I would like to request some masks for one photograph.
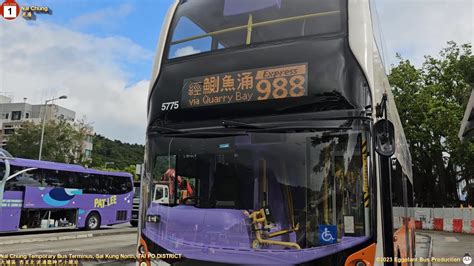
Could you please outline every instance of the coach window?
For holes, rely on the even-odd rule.
[[[6,184],[5,190],[10,191],[24,191],[24,187],[28,186],[35,187],[40,187],[42,186],[41,181],[41,171],[37,169],[35,170],[28,171],[16,176],[8,181]],[[23,168],[19,167],[12,166],[11,169],[10,175],[12,175],[18,172],[19,171],[23,170]]]
[[[54,170],[49,170],[45,169],[44,171],[43,169],[44,177],[44,182],[46,186],[51,187],[64,187],[64,183],[60,180],[58,173],[58,171]]]
[[[82,178],[80,178],[81,182],[81,187],[83,187],[85,193],[100,194],[102,193],[99,182],[99,177],[98,179],[97,175],[89,174],[82,174]]]
[[[80,186],[78,186],[77,179],[77,174],[73,172],[60,171],[56,170],[51,170],[45,169],[44,171],[43,169],[44,177],[44,184],[49,187],[53,187],[74,188],[80,188]]]
[[[102,181],[104,177],[103,175],[93,174],[91,177],[90,181],[92,182],[92,186],[93,186],[97,194],[108,194],[107,188],[104,185]]]
[[[133,189],[133,185],[129,177],[117,177],[115,179],[117,183],[119,182],[118,186],[119,190],[119,194],[124,194],[132,191]]]
[[[109,176],[103,175],[95,175],[96,178],[98,178],[100,186],[100,192],[106,194],[113,194],[113,185],[111,180]]]
[[[91,193],[91,189],[90,188],[91,184],[90,179],[90,175],[88,174],[81,173],[79,174],[78,175],[78,182],[80,187],[82,188],[84,193]]]
[[[61,172],[63,173],[62,177],[64,180],[65,186],[68,188],[75,188],[79,189],[82,187],[78,186],[78,173],[70,172]]]

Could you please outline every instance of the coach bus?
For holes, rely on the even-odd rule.
[[[109,172],[85,168],[79,165],[67,164],[18,158],[2,157],[0,178],[0,200],[2,204],[0,208],[0,233],[9,232],[83,228],[89,230],[96,230],[101,226],[129,222],[131,217],[133,194],[132,174],[120,172]]]
[[[409,265],[415,251],[414,224],[408,207],[413,198],[411,160],[407,144],[378,48],[374,4],[367,0],[182,0],[174,2],[164,22],[153,68],[148,99],[148,118],[145,163],[145,173],[142,179],[140,223],[140,237],[137,247],[141,265],[190,264],[236,264],[381,265]],[[166,204],[154,201],[154,182],[173,180]],[[394,222],[392,211],[392,198],[405,206],[401,222]],[[169,172],[181,177],[182,182],[166,177]]]

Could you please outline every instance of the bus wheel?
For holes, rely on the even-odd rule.
[[[86,219],[86,225],[85,223],[86,229],[87,230],[96,230],[100,228],[100,216],[98,213],[94,212],[93,212],[89,214]]]
[[[137,227],[138,225],[138,221],[134,220],[130,221],[130,223],[133,227]]]

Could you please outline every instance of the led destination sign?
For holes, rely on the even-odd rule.
[[[188,108],[204,106],[218,105],[247,102],[289,98],[307,96],[307,63],[286,65],[225,73],[188,79],[184,80],[184,84],[181,99],[180,108]]]

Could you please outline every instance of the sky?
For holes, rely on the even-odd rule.
[[[90,0],[18,0],[18,5],[37,6],[47,6],[54,11],[51,15],[37,15],[37,20],[28,22],[21,17],[10,21],[0,18],[0,93],[13,94],[15,102],[22,102],[25,97],[29,103],[37,104],[56,96],[67,95],[68,99],[55,102],[76,112],[76,117],[85,119],[93,126],[96,133],[126,142],[143,144],[145,137],[147,96],[152,65],[163,19],[173,0],[141,0],[137,1],[113,0],[94,1]],[[419,67],[422,63],[425,55],[437,55],[450,39],[459,43],[474,42],[474,5],[472,0],[375,0],[383,41],[383,55],[388,68],[397,63],[396,52]]]

